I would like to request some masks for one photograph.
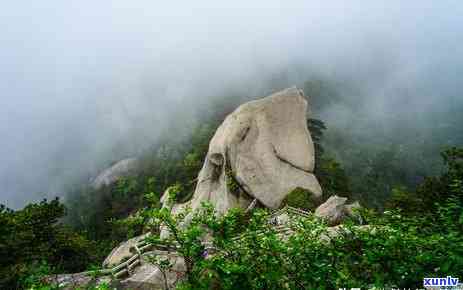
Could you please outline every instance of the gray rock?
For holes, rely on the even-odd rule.
[[[106,258],[103,263],[103,267],[107,268],[112,267],[120,263],[125,259],[129,258],[136,253],[131,252],[131,248],[135,246],[137,242],[138,242],[146,238],[149,234],[148,233],[143,235],[135,237],[126,241],[121,243],[115,248],[112,251]]]
[[[103,171],[95,178],[91,184],[93,188],[98,189],[104,186],[107,186],[112,184],[121,178],[130,176],[136,168],[138,162],[136,158],[128,158],[120,161],[108,168]]]
[[[361,207],[358,201],[351,204],[346,204],[347,198],[335,195],[332,196],[315,210],[315,215],[325,220],[331,226],[339,224],[344,218],[349,217],[360,219],[359,214],[355,211]]]
[[[141,266],[137,267],[131,275],[126,279],[121,281],[121,289],[141,290],[156,289],[174,289],[175,284],[179,281],[184,278],[185,272],[186,270],[184,261],[182,257],[175,253],[162,254],[160,253],[154,253],[157,257],[161,257],[169,260],[172,265],[172,268],[164,273],[158,268],[155,263],[143,262]]]
[[[318,207],[315,211],[315,216],[319,217],[323,219],[330,225],[334,225],[339,224],[345,215],[345,204],[348,198],[340,197],[336,195],[329,197],[329,199]]]
[[[233,207],[247,208],[252,201],[256,199],[267,208],[275,209],[279,207],[288,193],[295,188],[299,187],[311,191],[315,199],[320,199],[322,192],[321,187],[313,174],[314,164],[314,146],[306,124],[307,103],[301,90],[294,87],[275,93],[262,99],[243,104],[227,117],[216,132],[209,145],[209,150],[198,178],[198,183],[192,198],[188,203],[173,206],[174,213],[189,205],[194,211],[205,201],[212,203],[218,212],[222,213]]]

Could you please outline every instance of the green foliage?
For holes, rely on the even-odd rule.
[[[315,160],[317,164],[318,159],[323,155],[324,151],[324,149],[322,145],[323,132],[327,129],[325,123],[322,121],[317,119],[311,118],[307,120],[307,125],[309,129],[314,145],[315,151]]]
[[[313,210],[315,209],[317,205],[316,201],[313,200],[313,194],[308,190],[298,187],[293,190],[287,195],[282,204],[290,206],[307,210]]]
[[[169,289],[168,278],[168,271],[172,269],[174,265],[169,259],[168,257],[160,256],[148,256],[147,259],[148,262],[156,266],[160,271],[163,277],[164,283],[164,289]]]
[[[36,282],[38,274],[47,271],[60,271],[73,272],[81,270],[94,258],[94,244],[77,233],[58,222],[65,214],[65,209],[58,199],[49,201],[44,200],[38,203],[30,204],[21,210],[13,211],[2,206],[0,210],[0,254],[2,258],[0,262],[0,289],[9,286],[15,288],[20,288],[20,282],[24,283],[23,287]]]
[[[149,192],[144,194],[144,198],[146,202],[149,207],[154,208],[160,207],[160,204],[159,195],[153,192]]]
[[[182,192],[184,189],[182,185],[183,184],[177,183],[172,186],[169,186],[166,191],[167,191],[169,195],[168,198],[171,202],[175,202],[178,198],[178,196],[182,195]]]
[[[326,156],[324,147],[323,146],[323,140],[324,132],[327,128],[322,120],[315,119],[307,119],[307,125],[311,134],[311,137],[314,143],[315,153],[315,165],[314,172],[318,179],[323,190],[323,200],[326,200],[330,196],[335,194],[347,197],[351,197],[351,187],[349,179],[344,169],[339,162],[338,162],[333,158]]]
[[[121,219],[112,219],[108,225],[110,225],[112,230],[111,236],[116,237],[132,238],[138,235],[143,231],[146,220],[143,214],[143,210],[141,210],[125,218]]]
[[[435,104],[440,107],[432,114],[422,114],[418,117],[414,114],[409,114],[404,110],[393,110],[385,114],[374,111],[366,104],[370,104],[372,96],[366,92],[361,90],[352,83],[344,82],[322,76],[309,79],[303,86],[304,92],[308,95],[312,115],[316,118],[322,117],[328,128],[323,133],[323,149],[328,156],[333,158],[342,165],[350,181],[350,186],[354,199],[361,200],[363,204],[383,210],[385,201],[389,199],[392,189],[396,187],[403,187],[410,191],[415,191],[425,177],[439,174],[443,165],[437,154],[444,146],[453,146],[463,144],[461,103],[456,102]]]
[[[226,175],[226,183],[227,187],[230,192],[235,193],[239,192],[240,188],[240,187],[238,183],[235,179],[235,177],[233,171],[229,168],[227,168],[225,173]]]
[[[161,137],[157,144],[142,154],[139,158],[139,165],[132,176],[119,179],[116,183],[101,188],[97,190],[89,186],[78,186],[71,191],[67,202],[69,210],[66,220],[73,228],[86,233],[88,238],[99,242],[102,252],[107,253],[120,242],[141,233],[143,228],[136,212],[145,207],[159,207],[161,194],[172,184],[177,184],[181,187],[176,196],[176,201],[185,202],[190,198],[194,190],[197,175],[208,150],[208,143],[221,119],[211,122],[206,122],[193,128],[191,134],[178,140],[170,138],[171,134]]]
[[[66,221],[79,231],[84,232],[87,238],[98,241],[98,249],[100,259],[120,242],[140,233],[144,230],[143,224],[146,220],[142,209],[147,207],[155,208],[160,206],[159,200],[162,192],[172,184],[179,184],[181,188],[176,196],[177,202],[184,202],[190,199],[194,191],[197,175],[200,170],[208,149],[208,145],[217,127],[223,119],[237,104],[238,100],[224,104],[218,103],[212,112],[206,112],[200,125],[193,125],[190,135],[176,138],[169,132],[160,138],[157,144],[139,156],[140,163],[132,176],[120,179],[116,183],[96,190],[88,186],[78,186],[69,195],[67,202],[69,212]],[[323,122],[314,119],[308,120],[317,149],[317,159],[323,150],[321,144],[322,132],[325,128]],[[227,170],[227,184],[232,192],[239,191],[238,183],[234,180],[232,171]],[[321,184],[338,184],[344,193],[348,191],[343,184],[339,174],[334,179],[324,183],[324,178],[320,178]],[[333,190],[328,185],[325,192],[333,192],[338,189],[333,185]],[[331,172],[326,173],[320,176],[329,176]],[[316,164],[323,164],[318,160]]]
[[[152,211],[151,216],[154,221],[154,225],[157,226],[164,225],[168,230],[170,235],[168,239],[162,241],[155,237],[147,239],[153,243],[177,243],[180,247],[178,251],[185,261],[187,279],[193,284],[195,280],[194,276],[197,274],[194,270],[195,263],[200,260],[204,251],[204,247],[201,243],[201,238],[205,233],[198,223],[198,213],[196,213],[187,227],[183,227],[180,225],[190,211],[186,211],[177,215],[171,215],[168,208],[164,208]],[[163,261],[158,261],[157,263],[162,264],[164,268],[168,268],[170,264]]]
[[[404,187],[399,186],[392,189],[391,197],[386,204],[386,208],[390,208],[391,209],[395,208],[399,208],[403,209],[405,213],[416,213],[422,211],[424,207],[423,200],[414,193],[409,191]]]
[[[350,180],[341,164],[331,158],[327,157],[322,157],[319,161],[318,165],[315,171],[315,174],[317,177],[323,190],[324,200],[325,200],[330,196],[335,194],[346,197],[351,198],[352,196]]]
[[[256,210],[247,218],[243,220],[241,215],[228,215],[218,218],[210,208],[194,218],[192,222],[185,227],[179,227],[180,219],[170,217],[167,211],[158,215],[161,221],[168,224],[174,240],[179,242],[181,254],[185,257],[188,264],[188,278],[176,288],[181,289],[252,289],[335,289],[341,287],[374,287],[417,288],[421,287],[423,277],[440,277],[448,275],[459,277],[463,274],[463,238],[460,220],[459,228],[455,227],[454,214],[461,214],[463,208],[461,204],[445,203],[440,206],[439,213],[433,217],[404,217],[397,211],[386,212],[382,215],[370,214],[367,220],[370,226],[360,227],[347,224],[340,228],[336,236],[327,241],[327,228],[322,221],[314,217],[297,219],[289,223],[294,233],[288,238],[283,240],[267,221],[268,215],[265,211]],[[206,232],[212,233],[213,243],[216,248],[214,252],[201,255],[205,248],[201,243],[201,238]],[[227,235],[217,230],[225,225],[241,225]],[[437,222],[446,227],[438,226]]]
[[[365,204],[381,209],[390,196],[387,206],[392,210],[381,215],[366,211],[362,212],[370,227],[365,230],[351,225],[330,242],[326,242],[327,227],[314,217],[295,221],[290,225],[295,233],[290,239],[281,239],[272,227],[267,223],[268,213],[259,209],[247,214],[237,208],[219,217],[209,205],[196,213],[187,212],[172,217],[167,209],[160,209],[160,194],[173,183],[177,186],[171,190],[177,201],[187,201],[193,193],[197,176],[207,152],[209,141],[224,115],[237,105],[230,101],[226,106],[219,105],[206,117],[215,116],[199,125],[192,124],[191,135],[179,137],[167,134],[140,156],[141,164],[133,176],[124,178],[109,186],[96,190],[88,186],[80,186],[73,190],[68,199],[69,210],[66,219],[78,232],[73,231],[60,223],[65,213],[64,206],[55,201],[32,204],[20,211],[11,211],[4,207],[0,207],[0,287],[27,287],[37,289],[51,289],[39,278],[49,273],[80,271],[101,260],[119,242],[141,233],[149,228],[153,232],[152,242],[165,243],[177,242],[187,265],[187,280],[177,288],[184,289],[330,289],[341,287],[389,286],[404,287],[418,287],[425,276],[462,276],[463,198],[463,148],[450,148],[442,153],[446,170],[440,176],[424,178],[426,173],[438,171],[440,166],[431,156],[437,144],[428,145],[426,135],[421,135],[409,142],[377,137],[383,135],[406,140],[399,121],[394,131],[388,133],[378,124],[369,124],[368,128],[347,123],[345,127],[330,123],[329,131],[320,119],[307,120],[315,147],[315,173],[324,191],[324,198],[334,194],[360,199]],[[306,82],[304,90],[313,100],[313,110],[320,112],[330,105],[353,106],[343,100],[338,84],[316,81]],[[313,208],[307,193],[296,188],[285,201],[290,205],[309,209]],[[207,253],[200,241],[207,235],[211,235],[216,251]],[[167,241],[159,241],[156,236],[162,223],[172,233]],[[229,168],[226,172],[228,186],[233,193],[240,190]],[[173,266],[168,260],[152,260],[165,273]],[[373,128],[381,134],[367,134]],[[365,117],[358,113],[357,122]],[[187,214],[189,223],[182,223]],[[350,94],[358,93],[347,88]]]
[[[176,289],[260,289],[336,289],[340,287],[375,287],[416,288],[422,286],[422,277],[430,277],[452,275],[458,277],[463,274],[463,238],[460,220],[459,227],[440,227],[436,222],[442,225],[454,224],[454,214],[461,214],[463,208],[461,204],[445,203],[434,217],[406,217],[395,211],[386,212],[382,215],[371,213],[365,215],[369,226],[361,227],[348,224],[339,229],[337,235],[327,241],[328,229],[322,221],[314,217],[295,219],[289,225],[294,233],[288,238],[281,238],[268,221],[269,215],[265,210],[255,210],[248,217],[240,210],[233,210],[223,216],[216,215],[210,205],[206,205],[198,212],[192,214],[190,211],[173,216],[166,210],[157,210],[152,213],[159,223],[166,225],[171,234],[168,242],[177,242],[180,247],[179,252],[185,259],[187,266],[187,277]],[[201,240],[206,234],[210,234],[215,249],[211,252],[206,252]],[[190,223],[182,224],[185,215],[193,215]],[[168,271],[172,265],[164,260],[163,265],[164,271]],[[152,237],[151,242],[167,243]]]
[[[447,192],[460,198],[463,199],[463,148],[451,147],[441,153],[445,165],[448,171],[441,177],[441,181],[446,187]]]
[[[448,170],[437,178],[440,187],[449,189],[446,194],[435,200],[433,210],[414,212],[410,209],[419,207],[419,200],[409,204],[410,212],[405,214],[399,209],[389,210],[380,215],[373,210],[363,209],[360,213],[368,226],[357,226],[349,221],[334,232],[328,229],[324,222],[315,217],[293,219],[288,225],[294,234],[284,239],[268,221],[269,215],[266,211],[258,209],[246,214],[241,210],[235,209],[222,216],[217,215],[210,205],[204,205],[200,211],[193,213],[189,211],[171,216],[168,210],[153,210],[152,214],[158,223],[166,225],[171,233],[170,242],[177,242],[180,247],[179,251],[187,263],[187,279],[178,285],[178,289],[333,289],[345,287],[390,288],[420,288],[424,277],[444,277],[448,275],[460,278],[463,274],[463,202],[460,194],[462,177],[460,151],[452,149],[444,152]],[[398,204],[406,202],[403,197],[409,195],[405,188],[396,188],[394,195]],[[213,252],[206,252],[202,240],[208,234],[214,246]],[[187,215],[190,222],[182,223]],[[153,242],[162,242],[153,237]]]
[[[201,265],[205,263],[208,253],[202,241],[207,234],[211,234],[215,237],[214,244],[223,246],[233,237],[243,230],[247,220],[244,212],[240,209],[233,209],[219,218],[211,205],[205,203],[200,210],[193,212],[188,208],[186,210],[175,215],[171,215],[168,208],[156,209],[152,210],[149,215],[153,222],[153,227],[165,226],[169,233],[169,237],[162,240],[155,236],[151,236],[147,238],[151,243],[158,244],[177,244],[179,247],[177,251],[184,259],[186,267],[186,279],[188,284],[195,289],[195,287],[200,287],[198,277],[203,276],[203,270]],[[161,258],[150,261],[161,268],[165,279],[165,272],[171,269],[173,264],[165,259]],[[188,223],[184,222],[188,215]]]
[[[19,283],[23,289],[28,289],[54,289],[43,280],[44,277],[52,273],[50,266],[44,261],[39,262],[34,262],[28,265],[28,269],[26,273],[21,277]]]
[[[449,198],[456,198],[463,201],[463,149],[454,147],[443,151],[441,155],[443,159],[446,170],[440,177],[428,177],[417,187],[416,191],[406,191],[402,188],[397,188],[393,189],[391,197],[387,204],[387,208],[402,208],[406,214],[428,213],[435,210],[435,204],[440,203],[447,202]]]

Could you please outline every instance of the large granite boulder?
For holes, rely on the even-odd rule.
[[[127,158],[119,161],[110,167],[101,172],[93,181],[91,184],[93,188],[98,189],[104,186],[108,186],[112,184],[121,178],[131,176],[134,172],[137,167],[137,162],[138,162],[136,158]]]
[[[283,200],[289,192],[296,188],[301,188],[311,191],[314,200],[320,199],[322,192],[320,185],[313,173],[314,165],[314,146],[306,124],[307,115],[307,102],[301,90],[293,87],[273,94],[265,98],[243,104],[227,117],[218,129],[210,142],[208,153],[198,177],[198,182],[193,197],[188,203],[173,206],[174,213],[188,205],[194,210],[200,206],[202,202],[207,201],[213,204],[218,212],[222,213],[233,207],[247,208],[255,198],[264,206],[271,209],[279,208]]]

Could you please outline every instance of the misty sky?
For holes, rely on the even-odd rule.
[[[354,81],[370,96],[363,107],[379,119],[394,110],[410,110],[412,114],[429,113],[442,100],[461,100],[460,85],[463,69],[463,1],[226,1],[152,1],[19,1],[4,1],[0,7],[0,202],[16,208],[29,201],[62,194],[64,184],[74,177],[91,175],[108,160],[134,154],[153,141],[172,119],[181,117],[181,111],[194,110],[196,104],[206,105],[208,100],[228,93],[254,95],[268,91],[270,81],[275,74],[286,72],[291,80],[300,81],[306,71]],[[392,94],[398,88],[407,88],[407,94]],[[342,117],[332,113],[326,115],[334,119]]]

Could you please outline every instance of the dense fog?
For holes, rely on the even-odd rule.
[[[352,128],[352,138],[379,139],[396,134],[398,118],[402,122],[400,138],[414,138],[431,124],[459,129],[451,120],[457,120],[459,111],[448,114],[463,104],[461,77],[463,73],[463,3],[459,1],[331,1],[230,1],[226,4],[219,1],[109,1],[75,1],[13,1],[2,3],[0,11],[0,202],[17,209],[29,201],[64,194],[66,185],[78,179],[87,180],[109,162],[138,153],[151,144],[173,122],[188,121],[197,109],[208,105],[212,99],[241,95],[259,96],[286,85],[301,84],[312,78],[327,78],[354,87],[351,91],[339,86],[340,95],[349,101],[323,108],[317,115],[333,128],[347,132]],[[461,130],[440,138],[451,144],[463,139]]]

